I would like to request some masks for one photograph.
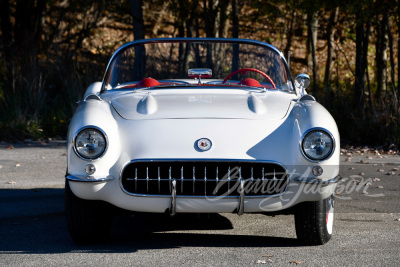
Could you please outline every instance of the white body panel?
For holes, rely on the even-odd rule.
[[[170,89],[144,90],[140,92],[112,91],[100,95],[101,100],[88,97],[93,92],[99,91],[92,87],[85,95],[86,100],[80,103],[72,120],[68,134],[68,176],[81,177],[84,182],[70,180],[71,189],[75,195],[83,199],[104,200],[118,207],[133,211],[150,212],[164,212],[171,208],[171,197],[139,196],[128,194],[122,189],[120,178],[123,168],[133,160],[191,160],[238,160],[275,162],[285,167],[290,179],[288,187],[282,195],[267,197],[244,197],[244,212],[265,212],[282,210],[304,201],[315,201],[327,198],[334,192],[335,183],[319,184],[310,189],[310,184],[294,181],[299,178],[314,179],[319,182],[333,180],[339,173],[339,134],[334,120],[324,107],[314,101],[298,101],[299,96],[276,90],[247,90],[239,88],[227,89],[210,88],[198,89]],[[322,162],[311,162],[302,154],[300,144],[302,136],[311,128],[323,128],[330,132],[335,140],[335,150],[330,158]],[[78,157],[74,151],[74,137],[82,127],[94,126],[103,130],[108,139],[108,149],[101,158],[90,161]],[[233,197],[221,198],[176,197],[176,212],[233,212],[238,209],[239,198]],[[201,138],[209,138],[213,144],[210,150],[201,152],[195,147],[195,141]],[[96,167],[96,172],[86,181],[85,167],[89,162]],[[312,174],[311,168],[317,165],[325,170],[322,176],[317,177]]]

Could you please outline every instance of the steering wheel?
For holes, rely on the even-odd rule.
[[[247,73],[248,71],[257,73],[262,75],[263,76],[272,84],[274,90],[276,87],[274,83],[270,77],[265,73],[259,70],[251,68],[243,68],[238,70],[237,70],[228,75],[223,81],[222,84],[223,84],[230,78],[236,74],[239,73],[243,74],[243,75]]]

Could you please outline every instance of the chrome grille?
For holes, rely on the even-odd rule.
[[[121,181],[124,190],[129,193],[139,195],[154,195],[171,196],[172,190],[172,184],[175,180],[176,196],[239,196],[242,189],[246,196],[264,196],[275,195],[283,193],[286,189],[288,181],[286,171],[281,165],[273,163],[258,162],[234,161],[136,161],[127,165],[123,171]]]

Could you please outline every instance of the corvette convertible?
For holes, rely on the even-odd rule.
[[[78,243],[92,242],[108,236],[116,209],[144,213],[166,213],[172,216],[178,213],[260,213],[268,215],[294,214],[296,234],[300,243],[308,245],[322,245],[332,238],[335,188],[339,179],[339,135],[336,123],[328,111],[306,92],[311,79],[305,74],[299,74],[294,80],[283,54],[273,46],[263,42],[244,39],[194,38],[164,38],[140,40],[125,44],[114,53],[109,62],[102,82],[95,82],[88,87],[71,120],[67,140],[68,161],[65,188],[66,219],[69,232],[73,240]]]

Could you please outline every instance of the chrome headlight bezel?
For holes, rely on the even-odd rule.
[[[92,161],[100,159],[106,152],[108,148],[108,138],[104,131],[98,127],[94,126],[87,126],[78,130],[74,136],[73,141],[73,149],[76,155],[80,158],[87,161]],[[79,152],[79,150],[77,147],[77,142],[79,138],[79,136],[85,132],[86,131],[94,131],[99,134],[103,140],[104,144],[104,146],[101,151],[100,153],[96,153],[96,155],[92,157],[83,154]]]
[[[312,162],[316,163],[324,161],[329,159],[333,154],[334,153],[336,144],[334,136],[327,130],[323,128],[312,128],[310,129],[304,133],[300,141],[300,148],[301,152],[306,159]],[[306,140],[311,134],[316,132],[320,132],[327,136],[331,141],[331,146],[329,150],[326,154],[319,158],[314,157],[308,154],[304,148],[304,144]]]

